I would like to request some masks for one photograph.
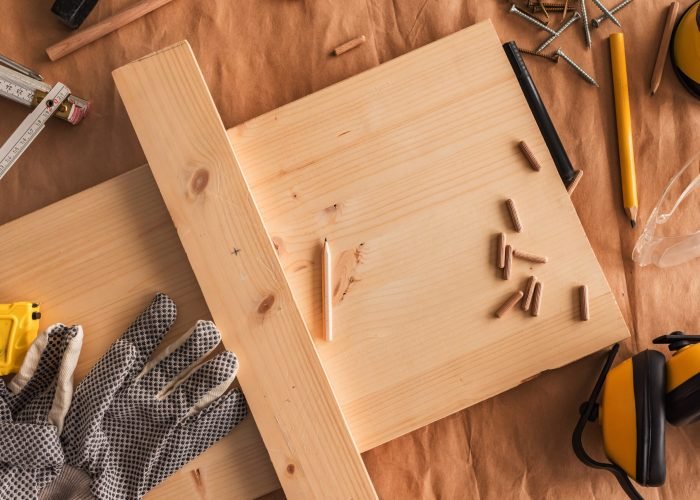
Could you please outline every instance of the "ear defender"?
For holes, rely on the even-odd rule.
[[[672,424],[678,426],[688,424],[700,419],[700,345],[696,345],[700,340],[700,336],[694,335],[686,335],[681,332],[674,332],[670,334],[658,337],[652,341],[656,344],[667,344],[669,349],[673,354],[671,358],[666,365],[666,395],[665,400],[667,420]]]
[[[611,350],[590,397],[580,408],[581,415],[572,438],[572,444],[577,457],[588,466],[607,470],[613,474],[629,497],[635,499],[642,498],[631,483],[630,477],[642,486],[657,486],[663,484],[665,477],[665,439],[664,427],[665,421],[664,398],[666,387],[666,374],[665,359],[661,352],[646,350],[610,369],[619,347],[616,343]],[[611,463],[599,462],[590,457],[583,448],[582,435],[587,422],[596,420],[599,416],[602,429],[604,450]]]

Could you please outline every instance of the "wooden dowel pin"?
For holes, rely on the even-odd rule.
[[[500,232],[498,238],[498,268],[502,270],[505,266],[506,252],[506,233]]]
[[[578,185],[581,179],[583,174],[583,170],[577,170],[574,178],[571,183],[567,186],[567,192],[570,196],[574,191]]]
[[[495,314],[499,318],[505,315],[509,311],[522,299],[524,294],[520,289],[511,295],[498,309]]]
[[[506,245],[505,250],[505,258],[503,270],[503,280],[509,280],[510,278],[512,267],[513,251],[511,245]]]
[[[325,340],[329,342],[333,340],[333,334],[332,329],[333,325],[332,316],[332,256],[329,242],[328,242],[327,238],[324,242],[323,255],[323,273],[322,284],[323,314],[324,336]]]
[[[519,216],[514,202],[512,199],[506,200],[506,205],[508,209],[514,229],[518,232],[522,232],[522,224]]]
[[[55,61],[69,54],[138,19],[172,1],[173,0],[143,0],[124,10],[93,25],[79,31],[59,42],[47,48],[46,52],[50,60]]]
[[[361,36],[353,39],[340,45],[333,50],[333,54],[336,56],[339,56],[365,43],[366,41],[366,35]]]
[[[542,296],[542,282],[538,281],[535,286],[532,299],[531,306],[530,311],[531,309],[531,315],[535,317],[539,316],[541,306]]]
[[[513,256],[520,259],[535,263],[548,263],[548,256],[541,256],[537,255],[517,249],[513,249]]]
[[[580,308],[580,319],[583,321],[588,321],[590,316],[589,305],[589,300],[588,289],[586,285],[584,285],[579,288]]]
[[[541,171],[541,165],[525,141],[520,141],[518,145],[521,152],[528,162],[531,168],[535,171]]]
[[[526,311],[530,308],[533,297],[535,287],[537,283],[537,278],[531,275],[527,283],[523,301],[521,302],[521,306],[524,311]]]

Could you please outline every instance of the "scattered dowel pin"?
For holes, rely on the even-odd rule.
[[[498,238],[498,268],[502,270],[505,266],[506,254],[506,233],[500,232]]]
[[[513,227],[517,232],[522,232],[522,224],[514,202],[512,199],[506,200],[506,205],[512,221]]]
[[[513,251],[511,245],[506,245],[505,250],[505,257],[503,271],[503,280],[509,280],[510,278],[512,267]]]
[[[353,39],[340,45],[333,50],[333,54],[336,56],[339,56],[365,43],[366,41],[366,35],[361,36]]]
[[[570,196],[574,191],[578,185],[581,179],[583,174],[583,170],[577,170],[574,178],[571,183],[567,186],[567,192]]]
[[[541,165],[525,141],[520,141],[518,145],[521,152],[528,162],[533,171],[541,171]]]
[[[332,328],[333,324],[332,317],[332,259],[330,245],[327,239],[324,242],[322,265],[323,269],[322,287],[323,311],[324,337],[327,342],[333,341],[333,335]]]
[[[503,316],[509,311],[522,299],[524,294],[520,289],[511,295],[498,309],[495,314],[499,319]]]
[[[523,301],[521,302],[521,306],[524,311],[526,311],[530,308],[534,293],[534,290],[537,283],[537,278],[531,275],[527,283]]]
[[[542,296],[542,282],[538,281],[535,286],[534,290],[530,309],[531,311],[531,315],[535,317],[539,316],[541,306]]]
[[[579,287],[580,309],[580,319],[583,321],[588,321],[590,316],[589,303],[588,287],[585,285]]]
[[[513,249],[513,256],[520,259],[535,263],[548,263],[548,256],[541,256],[537,255],[517,249]]]

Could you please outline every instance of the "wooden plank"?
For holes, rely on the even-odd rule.
[[[77,380],[81,379],[159,291],[167,292],[178,305],[178,319],[168,338],[177,338],[199,319],[209,319],[210,315],[172,223],[148,167],[142,167],[0,227],[0,249],[7,265],[0,284],[0,301],[5,303],[25,299],[42,303],[42,328],[57,322],[83,324],[85,339],[76,373]],[[153,499],[192,498],[255,498],[279,488],[279,483],[253,419],[249,418],[225,438],[183,468],[146,496]]]
[[[626,332],[612,298],[521,95],[511,85],[509,70],[491,25],[482,23],[228,131],[268,229],[278,246],[281,262],[357,444],[361,452],[514,385],[546,369],[552,369],[622,338]],[[0,301],[31,300],[42,302],[43,322],[82,322],[87,336],[78,370],[82,377],[158,291],[168,292],[180,308],[175,335],[209,312],[149,169],[140,168],[1,227],[0,247],[7,266],[0,287]],[[274,490],[279,484],[257,431],[249,421],[154,490],[150,498],[254,498]],[[516,260],[513,280],[504,283],[493,271],[488,236],[506,229],[510,243],[550,257],[546,265],[532,267],[548,289],[540,318],[513,316],[489,323],[487,316],[530,271],[530,265]],[[335,305],[335,342],[323,344],[320,293],[320,242],[326,233],[334,246],[336,284],[344,291],[353,276],[352,288]],[[527,227],[517,236],[508,229],[508,215],[490,204],[499,196],[515,198]],[[525,137],[544,167],[541,173],[530,173],[514,143]],[[578,301],[574,285],[589,284],[591,321],[577,321]],[[406,228],[411,203],[426,213],[427,230],[412,232]],[[384,185],[395,186],[396,192],[357,180],[368,172],[387,175]],[[502,116],[498,134],[486,130],[492,113]],[[499,76],[489,80],[480,73],[492,71],[494,62]],[[407,179],[391,178],[403,164]],[[354,256],[360,242],[364,243],[359,264]],[[292,147],[276,144],[280,138],[294,143]],[[434,194],[448,184],[446,197]],[[324,210],[340,199],[337,210]]]
[[[359,449],[369,449],[508,389],[542,371],[559,367],[626,337],[629,333],[491,24],[485,21],[231,129],[229,135],[266,227],[278,247],[285,273],[314,340]],[[535,319],[519,311],[497,320],[492,313],[515,289],[523,287],[530,274],[536,274],[546,290],[540,316]],[[331,243],[334,257],[334,342],[323,342],[320,244],[326,236]],[[546,265],[514,260],[512,280],[504,281],[496,271],[494,237],[503,230],[513,247],[550,257]],[[591,322],[578,321],[577,286],[588,283],[591,296]],[[514,199],[523,222],[523,233],[513,232],[504,203],[507,198]],[[540,172],[531,171],[516,144],[525,139],[543,166]]]
[[[290,498],[377,498],[374,489],[322,366],[310,335],[295,302],[279,261],[242,174],[222,123],[188,43],[183,42],[116,70],[113,75],[119,91],[214,320],[221,330],[224,343],[239,354],[241,365],[238,377],[285,493]]]

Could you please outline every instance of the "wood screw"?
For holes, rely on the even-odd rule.
[[[531,16],[527,13],[518,8],[514,3],[509,10],[510,13],[514,13],[536,26],[543,30],[548,32],[553,35],[557,32],[549,27],[537,19]]]
[[[538,53],[548,46],[576,21],[582,17],[577,10],[572,17],[568,20],[551,36],[536,49],[535,52]]]
[[[561,48],[559,48],[556,53],[563,59],[588,82],[594,86],[599,87],[599,85],[596,80],[592,77],[579,66],[563,52]]]
[[[591,20],[591,27],[597,28],[608,18],[605,14]],[[612,14],[617,12],[628,5],[633,1],[631,0],[625,0],[608,11]]]
[[[615,24],[619,27],[621,27],[620,23],[613,14],[613,13],[604,6],[600,0],[592,0],[595,5],[604,13],[604,17],[605,17],[609,19]]]

